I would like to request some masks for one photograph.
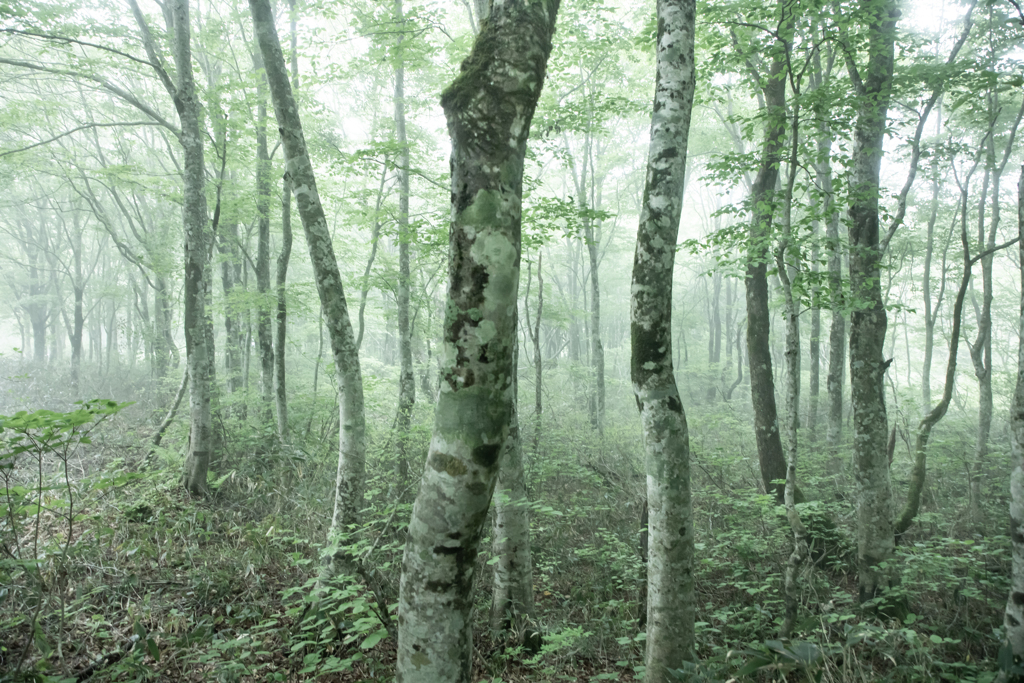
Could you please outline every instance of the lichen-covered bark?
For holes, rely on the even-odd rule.
[[[649,547],[647,596],[646,682],[655,683],[674,680],[668,669],[678,669],[693,656],[694,639],[693,526],[690,487],[689,446],[686,418],[673,373],[671,312],[674,260],[681,212],[688,138],[695,83],[694,37],[696,8],[694,0],[659,0],[655,90],[644,200],[641,211],[633,269],[631,295],[631,379],[641,419],[647,476]]]
[[[397,292],[399,352],[400,363],[399,390],[396,426],[398,449],[398,472],[400,486],[404,487],[409,471],[409,434],[415,397],[415,379],[413,371],[412,344],[412,331],[410,321],[410,252],[412,236],[409,220],[410,179],[409,174],[410,156],[406,131],[404,85],[405,68],[402,60],[403,34],[399,31],[396,49],[394,104],[396,133],[396,141],[399,147],[397,158],[399,194],[398,227],[399,253],[399,275]],[[400,31],[404,21],[402,0],[395,0],[394,7],[395,21]]]
[[[330,234],[304,138],[301,123],[271,10],[268,0],[250,0],[255,34],[262,54],[265,71],[285,154],[287,174],[304,231],[336,369],[339,392],[339,454],[334,507],[331,526],[331,538],[338,541],[357,521],[363,502],[365,459],[365,422],[362,381],[357,349]]]
[[[855,302],[850,323],[850,363],[854,442],[854,464],[856,484],[859,597],[862,602],[880,596],[892,583],[892,570],[879,566],[891,558],[894,549],[892,492],[887,451],[888,426],[883,381],[888,364],[883,357],[887,320],[880,284],[879,211],[879,176],[888,107],[891,96],[894,66],[894,44],[898,11],[895,0],[862,0],[863,11],[868,18],[868,61],[863,74],[854,72],[859,95],[851,168],[849,217],[851,294]]]
[[[1019,339],[1017,376],[1010,417],[1011,438],[1010,443],[1013,468],[1010,479],[1010,508],[1012,555],[1011,585],[1004,612],[1004,622],[1007,640],[1015,658],[1024,659],[1024,165],[1022,165],[1018,189],[1018,223],[1020,278],[1021,290],[1020,314],[1018,324]]]
[[[762,478],[766,491],[773,494],[778,502],[782,503],[785,485],[772,483],[786,479],[786,462],[779,429],[770,343],[770,320],[767,272],[774,206],[774,195],[785,137],[785,47],[779,40],[773,48],[771,65],[763,86],[766,113],[765,134],[759,169],[751,188],[752,217],[749,226],[746,272],[747,346],[756,441]],[[784,3],[780,0],[780,14]]]
[[[450,244],[448,294],[444,326],[440,392],[426,465],[409,528],[400,588],[397,680],[404,683],[470,681],[472,589],[477,552],[512,415],[515,329],[520,257],[523,162],[530,125],[543,82],[558,5],[557,0],[510,0],[494,4],[457,79],[446,89],[441,100],[452,140]]]
[[[533,586],[527,494],[517,410],[514,406],[508,435],[501,458],[501,467],[494,495],[494,519],[492,535],[492,549],[495,557],[490,625],[493,632],[507,631],[522,637],[526,645],[535,645]]]

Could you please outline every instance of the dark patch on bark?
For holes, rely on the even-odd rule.
[[[475,447],[472,451],[472,459],[483,467],[491,468],[496,462],[501,450],[501,444],[485,444]]]
[[[1024,592],[1014,591],[1011,596],[1013,603],[1018,606],[1024,605]]]
[[[682,414],[683,408],[680,399],[675,395],[670,395],[668,398],[668,409],[673,412],[678,414]]]

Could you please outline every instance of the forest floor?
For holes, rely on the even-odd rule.
[[[382,626],[375,597],[358,580],[342,577],[328,584],[316,610],[310,604],[329,523],[337,446],[329,414],[305,436],[305,446],[282,449],[271,435],[244,425],[229,425],[228,462],[214,468],[211,497],[192,500],[179,485],[184,427],[148,462],[148,427],[128,410],[95,431],[91,442],[61,458],[55,450],[18,454],[21,480],[1,482],[0,547],[0,681],[369,681],[393,678],[395,645]],[[793,640],[776,639],[782,611],[781,578],[791,541],[784,517],[769,498],[756,491],[756,474],[740,449],[708,449],[694,432],[698,670],[689,673],[691,682],[813,680],[823,683],[940,680],[991,683],[998,673],[1002,608],[1008,588],[1009,542],[1005,536],[965,532],[958,488],[957,460],[937,457],[925,509],[893,560],[909,609],[898,619],[858,607],[852,556],[850,485],[809,460],[804,482],[818,497],[802,506],[802,514],[819,540],[814,562],[802,575],[801,617]],[[643,635],[638,626],[644,569],[638,544],[643,491],[633,432],[609,430],[599,443],[584,424],[550,422],[545,454],[528,462],[535,597],[544,646],[534,654],[492,638],[485,627],[490,591],[490,544],[484,539],[478,561],[474,682],[639,680],[643,675]],[[394,610],[409,502],[397,502],[384,431],[368,457],[367,509],[355,548],[383,577],[386,603]],[[992,494],[990,519],[998,519],[1006,494]],[[893,478],[900,486],[902,461],[896,459]],[[731,433],[720,416],[721,434]]]

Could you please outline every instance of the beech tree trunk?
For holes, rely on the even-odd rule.
[[[344,537],[350,526],[357,523],[363,506],[365,470],[365,420],[362,382],[358,353],[337,262],[307,149],[297,108],[270,6],[269,0],[250,0],[249,4],[285,153],[286,167],[296,205],[303,227],[322,309],[324,314],[337,376],[339,395],[339,455],[330,539],[340,546],[334,558],[346,558]]]
[[[762,85],[766,111],[765,136],[759,169],[751,188],[751,204],[753,208],[748,237],[746,276],[747,347],[756,442],[762,479],[766,492],[773,494],[779,503],[783,503],[785,486],[782,482],[786,479],[786,461],[780,437],[770,341],[769,289],[767,275],[774,206],[774,197],[785,138],[785,47],[779,40],[773,48],[770,70]],[[780,11],[782,13],[784,0],[780,0]]]
[[[258,50],[252,57],[257,76],[256,167],[257,251],[255,270],[258,297],[256,311],[257,320],[256,334],[261,373],[261,413],[265,419],[269,420],[274,391],[274,363],[273,332],[270,305],[270,236],[271,166],[267,136],[267,116],[265,79],[260,72],[264,70],[262,58]]]
[[[1010,479],[1010,506],[1012,557],[1011,585],[1004,613],[1007,643],[1014,657],[1019,661],[1024,660],[1024,165],[1022,165],[1018,189],[1018,250],[1020,269],[1021,300],[1019,309],[1018,332],[1019,339],[1017,376],[1010,417],[1011,438],[1010,442],[1013,468]]]
[[[399,196],[398,224],[399,272],[397,299],[400,372],[398,404],[396,420],[398,451],[398,472],[399,486],[404,487],[409,475],[409,443],[412,415],[415,399],[415,381],[412,352],[412,331],[410,321],[410,252],[412,233],[409,222],[410,179],[409,174],[410,157],[406,129],[404,87],[403,39],[402,26],[404,22],[402,0],[395,0],[394,7],[395,22],[399,30],[396,49],[394,105],[395,111],[396,141],[399,148],[397,157]]]
[[[513,373],[521,239],[522,173],[528,133],[545,74],[559,1],[509,0],[493,7],[455,81],[444,92],[441,100],[452,140],[449,281],[443,336],[444,349],[440,391],[426,467],[409,526],[400,587],[397,680],[403,683],[469,682],[472,648],[470,615],[473,603],[472,588],[479,542],[498,473],[501,452],[508,438],[514,400]]]
[[[858,108],[854,133],[849,210],[851,295],[855,300],[850,325],[850,363],[854,440],[854,464],[856,484],[859,597],[862,602],[881,596],[893,583],[893,569],[880,566],[892,557],[894,547],[892,491],[887,453],[888,425],[884,393],[884,377],[888,364],[883,357],[887,318],[880,285],[879,199],[881,158],[894,72],[894,42],[899,11],[895,0],[863,0],[862,11],[870,18],[868,26],[867,64],[862,75],[851,59],[848,64],[858,95]]]
[[[514,400],[508,437],[505,443],[494,498],[494,520],[492,534],[492,551],[495,557],[490,625],[495,634],[505,631],[522,637],[522,644],[535,650],[539,644],[539,636],[534,625],[534,611],[532,561],[530,544],[528,500],[517,406],[518,383],[515,379]],[[518,374],[518,353],[516,353],[516,367],[512,377]]]
[[[672,288],[676,246],[682,206],[687,147],[696,76],[694,53],[696,6],[695,0],[659,0],[655,91],[645,189],[634,259],[631,293],[631,379],[641,419],[646,464],[649,541],[645,673],[646,683],[660,683],[675,680],[668,669],[678,669],[693,658],[695,605],[693,567],[694,535],[691,498],[688,428],[673,369],[671,336]]]
[[[282,239],[281,250],[276,261],[276,277],[277,307],[275,319],[274,362],[275,403],[279,438],[283,441],[288,438],[288,415],[285,352],[285,346],[287,334],[287,311],[286,284],[293,239],[291,220],[291,201],[292,187],[290,178],[286,176],[283,181],[282,204]],[[298,91],[297,19],[294,0],[289,0],[290,19],[291,75],[293,93]]]

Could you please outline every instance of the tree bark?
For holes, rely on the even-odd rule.
[[[1016,381],[1010,417],[1011,438],[1010,442],[1013,468],[1010,479],[1010,508],[1012,555],[1011,585],[1004,612],[1004,624],[1007,642],[1012,654],[1017,661],[1024,660],[1024,165],[1022,165],[1018,188],[1018,260],[1021,270],[1020,276],[1021,294],[1018,324],[1018,364]]]
[[[260,361],[261,393],[262,404],[261,413],[264,419],[269,421],[274,392],[274,357],[270,294],[270,237],[271,165],[267,136],[266,80],[260,72],[265,71],[261,55],[257,50],[252,56],[257,82],[256,162],[257,255],[255,265],[258,304],[256,308],[257,323],[256,328],[257,347]]]
[[[529,502],[527,495],[517,403],[514,399],[509,431],[501,458],[502,462],[494,495],[494,513],[492,551],[495,558],[490,625],[494,633],[507,632],[522,639],[520,643],[535,650],[539,645],[539,635],[535,629],[534,616],[533,581],[529,526]],[[518,394],[516,385],[512,393]],[[512,376],[517,375],[518,367]]]
[[[402,0],[394,0],[394,12],[398,33],[396,49],[394,104],[396,139],[399,149],[397,157],[399,194],[398,225],[399,271],[397,298],[400,371],[398,404],[396,420],[398,451],[398,473],[399,488],[404,489],[409,473],[410,430],[415,399],[415,382],[412,353],[412,331],[410,321],[410,250],[413,237],[409,221],[410,178],[409,174],[410,156],[406,130],[404,84],[405,69],[403,59],[404,20]]]
[[[854,465],[856,482],[859,597],[862,602],[881,596],[894,582],[892,569],[881,566],[892,557],[894,546],[892,492],[887,451],[888,426],[884,393],[884,374],[889,364],[883,358],[887,318],[880,285],[879,203],[881,158],[894,72],[894,44],[899,13],[895,0],[863,0],[861,9],[868,17],[868,60],[863,78],[850,57],[849,69],[858,93],[858,102],[852,159],[849,217],[851,294],[855,302],[850,323],[850,363],[854,440]]]
[[[780,39],[773,47],[770,70],[762,86],[766,111],[765,136],[759,169],[751,188],[752,213],[748,238],[746,275],[747,345],[754,419],[754,426],[761,473],[765,491],[772,494],[780,504],[784,499],[784,482],[786,475],[787,467],[779,430],[770,339],[769,293],[767,271],[775,200],[774,196],[785,137],[785,47]],[[781,15],[785,10],[785,0],[780,0],[779,9]]]
[[[285,153],[287,171],[296,205],[303,227],[322,309],[324,313],[337,376],[339,395],[339,455],[330,539],[341,546],[334,558],[346,558],[344,534],[358,522],[364,499],[365,445],[365,421],[362,380],[358,355],[339,270],[304,137],[301,123],[270,6],[269,0],[250,0],[249,4]]]
[[[691,498],[688,428],[673,371],[671,311],[674,262],[682,204],[688,137],[695,86],[694,38],[696,9],[694,0],[659,0],[655,89],[644,199],[641,211],[633,269],[631,293],[631,380],[641,418],[647,477],[649,548],[647,598],[646,682],[655,683],[674,680],[668,669],[678,669],[693,658],[695,602],[693,568],[694,535]]]
[[[444,358],[432,440],[408,532],[400,589],[397,679],[401,683],[470,681],[472,646],[470,616],[473,603],[472,589],[477,552],[513,411],[513,379],[521,237],[522,176],[527,137],[544,78],[558,1],[512,0],[494,6],[456,80],[445,91],[441,100],[452,140],[449,284],[443,336]]]
[[[287,335],[287,309],[286,284],[293,239],[291,220],[291,201],[292,187],[290,177],[285,177],[283,181],[282,202],[282,239],[281,250],[276,261],[276,277],[277,307],[275,319],[274,359],[275,403],[279,438],[284,442],[288,436],[288,415],[285,346]],[[293,93],[298,91],[297,21],[295,0],[289,0],[290,20],[291,74]]]
[[[179,139],[183,152],[182,172],[184,184],[183,193],[184,250],[184,328],[190,395],[190,437],[183,478],[184,487],[193,495],[204,495],[207,491],[207,474],[215,445],[211,403],[213,394],[214,352],[212,341],[212,323],[207,314],[209,225],[205,188],[205,176],[201,103],[198,98],[193,77],[188,0],[173,0],[165,9],[173,30],[173,55],[178,83],[173,82],[166,71],[136,0],[129,0],[149,60],[174,103],[181,126]]]

